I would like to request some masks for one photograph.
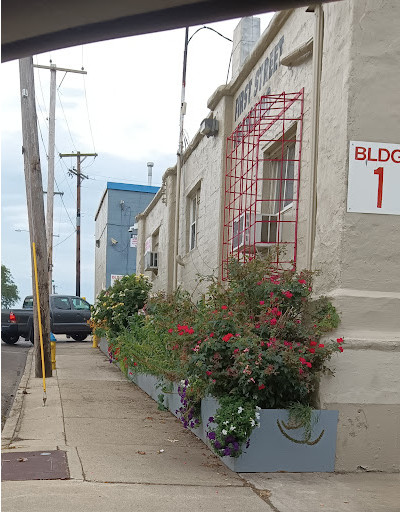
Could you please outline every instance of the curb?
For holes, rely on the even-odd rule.
[[[2,431],[2,448],[7,448],[11,443],[18,431],[21,415],[23,410],[24,398],[24,393],[28,385],[31,373],[34,351],[34,346],[28,352],[24,372],[21,379],[9,414]]]

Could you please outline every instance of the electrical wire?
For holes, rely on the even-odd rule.
[[[91,120],[90,119],[88,104],[87,95],[86,84],[85,75],[82,75],[83,79],[84,89],[86,106],[88,118],[89,126],[94,153],[96,153],[95,145],[93,136]]]
[[[229,38],[225,36],[213,28],[211,27],[206,26],[202,26],[193,33],[188,40],[188,44],[194,36],[195,34],[204,29],[206,29],[210,30],[214,32],[225,39],[231,42],[233,41]]]
[[[68,130],[71,140],[73,146],[76,151],[77,151],[77,149],[73,140],[69,125],[65,114],[64,108],[62,103],[60,93],[58,89],[57,92],[57,93],[59,101],[64,117]]]
[[[54,245],[53,244],[53,248],[54,248],[60,245],[70,238],[70,237],[76,233],[76,229],[62,241]]]
[[[60,194],[61,201],[64,207],[65,211],[72,226],[75,227],[75,225],[71,219],[70,215],[69,215],[68,211],[64,202],[63,196],[61,195]],[[59,192],[59,187],[57,182],[55,178],[55,182],[58,190]]]

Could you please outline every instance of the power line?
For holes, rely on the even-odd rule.
[[[67,236],[64,240],[58,243],[53,246],[54,248],[58,246],[67,240],[73,235],[77,232],[76,231],[75,229],[71,234]]]
[[[86,84],[85,77],[83,74],[83,79],[85,98],[86,106],[88,118],[90,132],[93,146],[94,153],[96,153],[96,152],[93,135],[92,131],[92,127],[90,118],[88,104],[87,97]]]
[[[59,101],[64,117],[68,130],[71,140],[73,146],[76,151],[76,147],[74,142],[72,136],[67,119],[65,113],[63,105],[61,99],[59,90],[57,90],[58,97]]]

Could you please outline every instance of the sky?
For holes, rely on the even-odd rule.
[[[53,277],[56,294],[75,294],[76,258],[76,178],[69,175],[68,170],[76,165],[76,158],[59,158],[59,153],[98,153],[97,159],[87,157],[80,169],[89,178],[82,181],[81,192],[81,293],[90,303],[94,302],[94,279],[95,215],[108,181],[147,185],[147,161],[154,161],[152,186],[160,186],[162,176],[167,168],[175,165],[178,144],[183,52],[185,28],[89,44],[33,56],[33,64],[50,65],[50,60],[59,67],[88,71],[87,75],[57,72],[55,175],[55,190],[64,193],[54,197]],[[32,293],[29,238],[22,147],[19,72],[19,61],[1,63],[1,263],[8,267],[18,288],[21,299]],[[187,107],[184,124],[186,140],[190,142],[198,130],[201,122],[208,114],[207,101],[216,88],[230,80],[230,60],[232,44],[211,30],[200,30],[189,43],[186,88]],[[48,120],[50,79],[50,70],[35,69],[35,88],[43,189],[47,189]],[[239,20],[235,19],[208,25],[230,39]],[[261,33],[267,28],[272,13],[261,14]],[[190,28],[189,37],[197,30],[199,26]]]

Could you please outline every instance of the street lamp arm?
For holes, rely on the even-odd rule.
[[[203,26],[196,30],[190,37],[188,41],[188,43],[189,43],[196,33],[197,33],[203,29],[207,29],[212,31],[214,32],[225,39],[231,42],[232,42],[232,40],[211,27],[205,26]]]

